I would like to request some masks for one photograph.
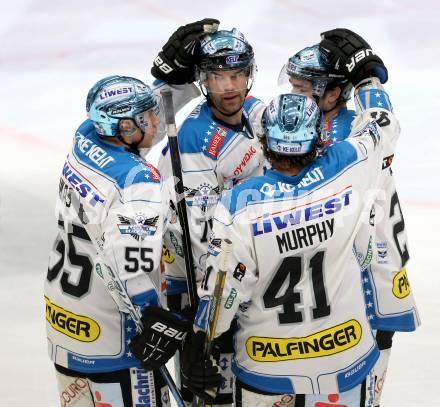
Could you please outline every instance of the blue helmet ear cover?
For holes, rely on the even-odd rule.
[[[314,100],[306,96],[299,94],[292,93],[280,95],[271,101],[264,114],[263,123],[268,150],[278,155],[287,156],[303,156],[314,152],[318,143],[322,137],[322,114],[318,106]]]

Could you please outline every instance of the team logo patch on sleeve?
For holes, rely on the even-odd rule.
[[[354,347],[360,342],[362,335],[362,327],[358,321],[353,319],[343,323],[305,337],[278,338],[272,337],[249,337],[246,342],[246,348],[248,356],[252,359],[258,362],[278,362],[290,360],[305,359],[329,356],[335,354],[339,353]]]
[[[134,218],[126,217],[128,216],[118,215],[118,217],[120,222],[118,226],[120,233],[124,235],[127,234],[133,237],[134,239],[142,241],[146,236],[151,236],[155,234],[157,229],[156,225],[159,219],[159,215],[147,218],[143,213],[140,212],[135,214]]]

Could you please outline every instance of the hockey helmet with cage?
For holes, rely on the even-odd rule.
[[[271,101],[265,111],[263,118],[263,124],[268,150],[280,155],[289,156],[303,156],[314,152],[323,135],[322,128],[322,114],[316,102],[312,99],[300,94],[291,93],[280,95]]]
[[[130,120],[144,133],[148,127],[153,125],[152,120],[148,119],[153,115],[157,118],[154,119],[156,129],[156,133],[153,140],[152,145],[160,141],[165,135],[165,127],[163,117],[163,110],[160,98],[154,94],[151,88],[138,79],[124,76],[113,75],[104,78],[97,82],[90,90],[87,97],[86,108],[88,116],[94,123],[97,133],[103,137],[115,137],[120,139],[121,136],[120,121],[124,119]]]

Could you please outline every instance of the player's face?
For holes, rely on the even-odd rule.
[[[139,140],[142,135],[142,134],[139,128],[132,119],[123,119],[119,121],[119,128],[120,134],[124,141],[130,144],[131,143],[135,140]]]
[[[330,89],[325,91],[322,97],[320,98],[319,103],[319,107],[320,107],[322,111],[327,112],[335,108],[337,104],[339,97],[341,93],[341,89],[338,87],[334,87],[336,88]]]
[[[247,91],[247,87],[249,76],[247,72],[241,69],[234,69],[236,70],[220,71],[214,71],[207,74],[206,86],[209,94],[214,104],[220,111],[228,113],[236,112],[243,104]]]
[[[128,144],[135,144],[141,141],[137,148],[148,148],[152,146],[154,138],[157,136],[161,122],[160,117],[156,113],[151,110],[139,114],[136,118],[136,121],[130,119],[120,120],[120,129],[121,135]]]
[[[298,78],[291,76],[290,75],[289,80],[289,81],[292,86],[292,91],[293,93],[297,93],[313,98],[312,89],[313,89],[313,85],[311,81],[302,78]]]

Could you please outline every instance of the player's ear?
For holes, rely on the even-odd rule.
[[[340,87],[338,86],[335,87],[329,90],[327,90],[328,94],[328,102],[332,103],[336,102],[339,98],[341,94],[342,91]]]

